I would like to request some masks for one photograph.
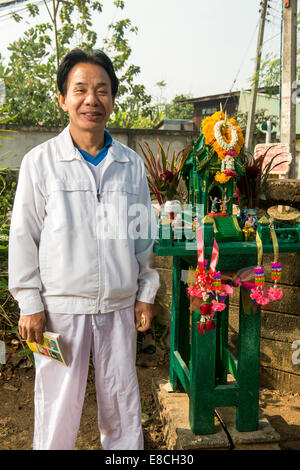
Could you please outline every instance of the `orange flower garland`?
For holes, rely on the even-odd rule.
[[[230,180],[231,176],[232,175],[228,176],[225,173],[221,172],[218,171],[215,176],[215,180],[218,182],[222,184],[226,183]]]
[[[216,139],[214,129],[216,123],[220,121],[225,120],[225,114],[220,111],[215,113],[211,116],[209,116],[202,121],[202,132],[205,138],[205,144],[212,146],[215,151],[218,155],[218,156],[222,161],[226,156],[226,149],[220,146]],[[244,137],[241,129],[234,118],[226,120],[234,127],[237,133],[238,139],[237,143],[232,150],[236,152],[237,156],[240,152],[240,151],[244,144]],[[222,136],[226,144],[230,144],[232,138],[232,134],[229,128],[226,126]]]

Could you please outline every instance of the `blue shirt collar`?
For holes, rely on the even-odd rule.
[[[105,158],[108,152],[109,147],[112,145],[112,137],[108,131],[104,129],[104,139],[105,137],[104,147],[99,151],[95,157],[94,157],[87,152],[83,150],[76,146],[79,151],[84,158],[86,160],[96,166]]]

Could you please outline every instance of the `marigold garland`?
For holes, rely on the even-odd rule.
[[[230,180],[231,176],[229,174],[228,177],[225,173],[218,171],[217,172],[215,176],[215,180],[220,183],[222,184],[226,183]]]
[[[205,143],[213,147],[219,158],[223,160],[226,156],[227,149],[223,148],[217,141],[214,130],[216,124],[220,121],[225,120],[225,114],[222,112],[217,112],[210,116],[209,116],[202,121],[202,132],[205,138]],[[244,144],[244,137],[241,128],[237,124],[235,119],[232,118],[227,120],[230,126],[223,127],[223,131],[222,138],[226,144],[230,144],[233,138],[232,133],[230,129],[232,125],[236,132],[237,136],[237,142],[232,150],[238,155],[240,151]]]

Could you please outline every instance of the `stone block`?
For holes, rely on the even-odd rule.
[[[283,292],[283,297],[279,300],[275,301],[263,306],[262,310],[266,311],[270,311],[279,312],[296,315],[300,315],[299,304],[300,306],[300,287],[295,286],[281,285],[280,286]],[[234,289],[233,293],[230,299],[230,305],[239,305],[239,298],[240,296],[239,289]],[[270,287],[274,284],[267,282],[266,281],[266,287]]]
[[[268,311],[262,310],[261,315],[261,337],[264,338],[277,341],[292,342],[297,339],[300,339],[300,320],[298,315],[292,315],[279,312]],[[239,308],[235,305],[230,306],[229,320],[230,328],[237,333],[239,328]]]
[[[266,196],[268,207],[280,204],[284,205],[288,205],[300,209],[300,180],[285,179],[279,180],[274,180],[268,179],[266,187]]]
[[[272,367],[275,369],[287,372],[293,374],[299,378],[299,386],[298,390],[300,390],[300,369],[299,364],[293,364],[292,355],[295,351],[295,349],[292,349],[292,343],[287,342],[275,341],[262,338],[261,341],[261,347],[260,362],[261,366],[268,367]]]
[[[216,408],[215,419],[215,433],[204,435],[196,435],[191,431],[188,417],[189,413],[189,399],[186,393],[172,391],[171,387],[168,381],[157,378],[153,378],[152,383],[153,394],[164,426],[164,436],[168,450],[279,450],[280,436],[272,427],[266,417],[261,415],[259,419],[259,430],[250,432],[240,432],[236,430],[235,422],[236,416],[236,407],[220,407]]]
[[[282,392],[299,393],[300,387],[300,376],[270,367],[260,366],[260,386],[279,390]]]
[[[166,386],[169,382],[157,378],[153,378],[152,385],[154,397],[159,410],[161,419],[164,425],[164,436],[169,450],[229,450],[230,443],[226,434],[219,421],[215,418],[215,433],[207,435],[196,435],[191,431],[188,418],[189,400],[187,393],[171,392],[167,391]]]
[[[216,414],[229,434],[233,450],[280,450],[279,444],[280,436],[270,424],[266,417],[262,415],[259,418],[259,426],[258,430],[249,432],[239,432],[236,428],[236,407],[218,407],[216,410]]]
[[[300,253],[281,253],[279,258],[282,266],[282,271],[281,284],[284,284],[294,286],[300,286]],[[267,280],[271,278],[271,263],[273,260],[273,255],[268,253],[269,254],[264,254],[264,265],[265,275]]]

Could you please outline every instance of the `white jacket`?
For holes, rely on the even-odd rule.
[[[151,203],[143,161],[134,151],[114,140],[108,152],[98,194],[94,177],[90,169],[74,145],[67,126],[59,135],[36,147],[24,156],[21,164],[11,223],[9,245],[9,290],[18,303],[22,315],[28,315],[47,309],[54,313],[85,314],[106,313],[130,306],[137,300],[153,304],[159,285],[159,275],[150,265],[153,243],[156,236],[156,222]],[[139,213],[127,218],[124,208],[127,201],[129,209],[131,204],[138,203],[147,207],[148,220],[144,222],[142,229],[146,228],[147,236],[136,238],[125,235],[130,227],[134,231]],[[115,228],[118,236],[103,235],[104,232],[114,233]],[[108,209],[109,217],[102,210],[111,204]]]

